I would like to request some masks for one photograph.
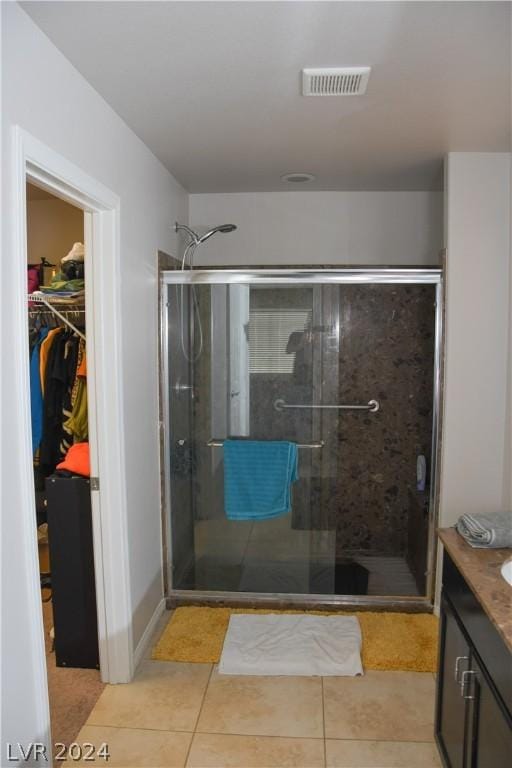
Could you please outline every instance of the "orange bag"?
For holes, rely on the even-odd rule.
[[[59,470],[66,470],[75,474],[90,477],[90,471],[89,444],[85,442],[80,443],[76,443],[70,447],[63,462],[59,463],[56,468]]]

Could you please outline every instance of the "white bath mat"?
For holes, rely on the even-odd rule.
[[[231,616],[219,665],[219,673],[229,675],[283,675],[306,676],[353,676],[363,674],[360,654],[361,648],[361,632],[357,617],[334,616],[330,617],[301,614],[236,614]]]

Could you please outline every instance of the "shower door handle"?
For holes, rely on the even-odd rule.
[[[314,441],[306,443],[296,443],[298,448],[321,449],[325,446],[325,442],[322,440],[318,441]],[[209,447],[222,447],[226,438],[212,438],[205,444]],[[243,438],[232,438],[235,439],[245,439]]]
[[[358,410],[373,413],[377,412],[380,408],[380,405],[378,401],[374,399],[370,400],[367,404],[336,404],[332,405],[312,404],[287,404],[284,399],[276,399],[273,404],[275,410],[280,411],[287,409],[322,409],[345,410]]]
[[[178,379],[173,388],[173,390],[177,393],[185,392],[189,391],[193,391],[193,386],[188,384],[181,384],[181,381]]]

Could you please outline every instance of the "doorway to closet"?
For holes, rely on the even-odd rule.
[[[145,649],[141,643],[134,648],[132,634],[133,612],[130,588],[126,484],[124,407],[121,347],[121,288],[120,197],[97,179],[16,124],[13,131],[12,254],[15,277],[15,299],[12,303],[12,371],[21,395],[14,425],[19,443],[19,486],[15,486],[18,503],[18,545],[24,549],[25,576],[12,592],[21,599],[19,620],[24,634],[19,650],[26,660],[25,686],[29,681],[38,734],[49,749],[51,742],[47,668],[44,638],[35,504],[29,369],[27,275],[27,182],[80,209],[83,215],[85,252],[90,255],[85,261],[85,302],[87,314],[86,332],[87,342],[89,438],[91,475],[98,480],[91,492],[99,651],[101,679],[105,683],[129,683]]]
[[[40,580],[48,686],[53,744],[61,743],[67,746],[74,741],[103,689],[100,672],[91,506],[86,337],[84,211],[30,182],[26,186],[28,320],[32,447]]]

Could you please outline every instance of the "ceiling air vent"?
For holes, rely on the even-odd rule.
[[[307,68],[302,70],[302,92],[304,96],[348,96],[365,94],[371,69],[370,67],[344,67],[342,68]]]

